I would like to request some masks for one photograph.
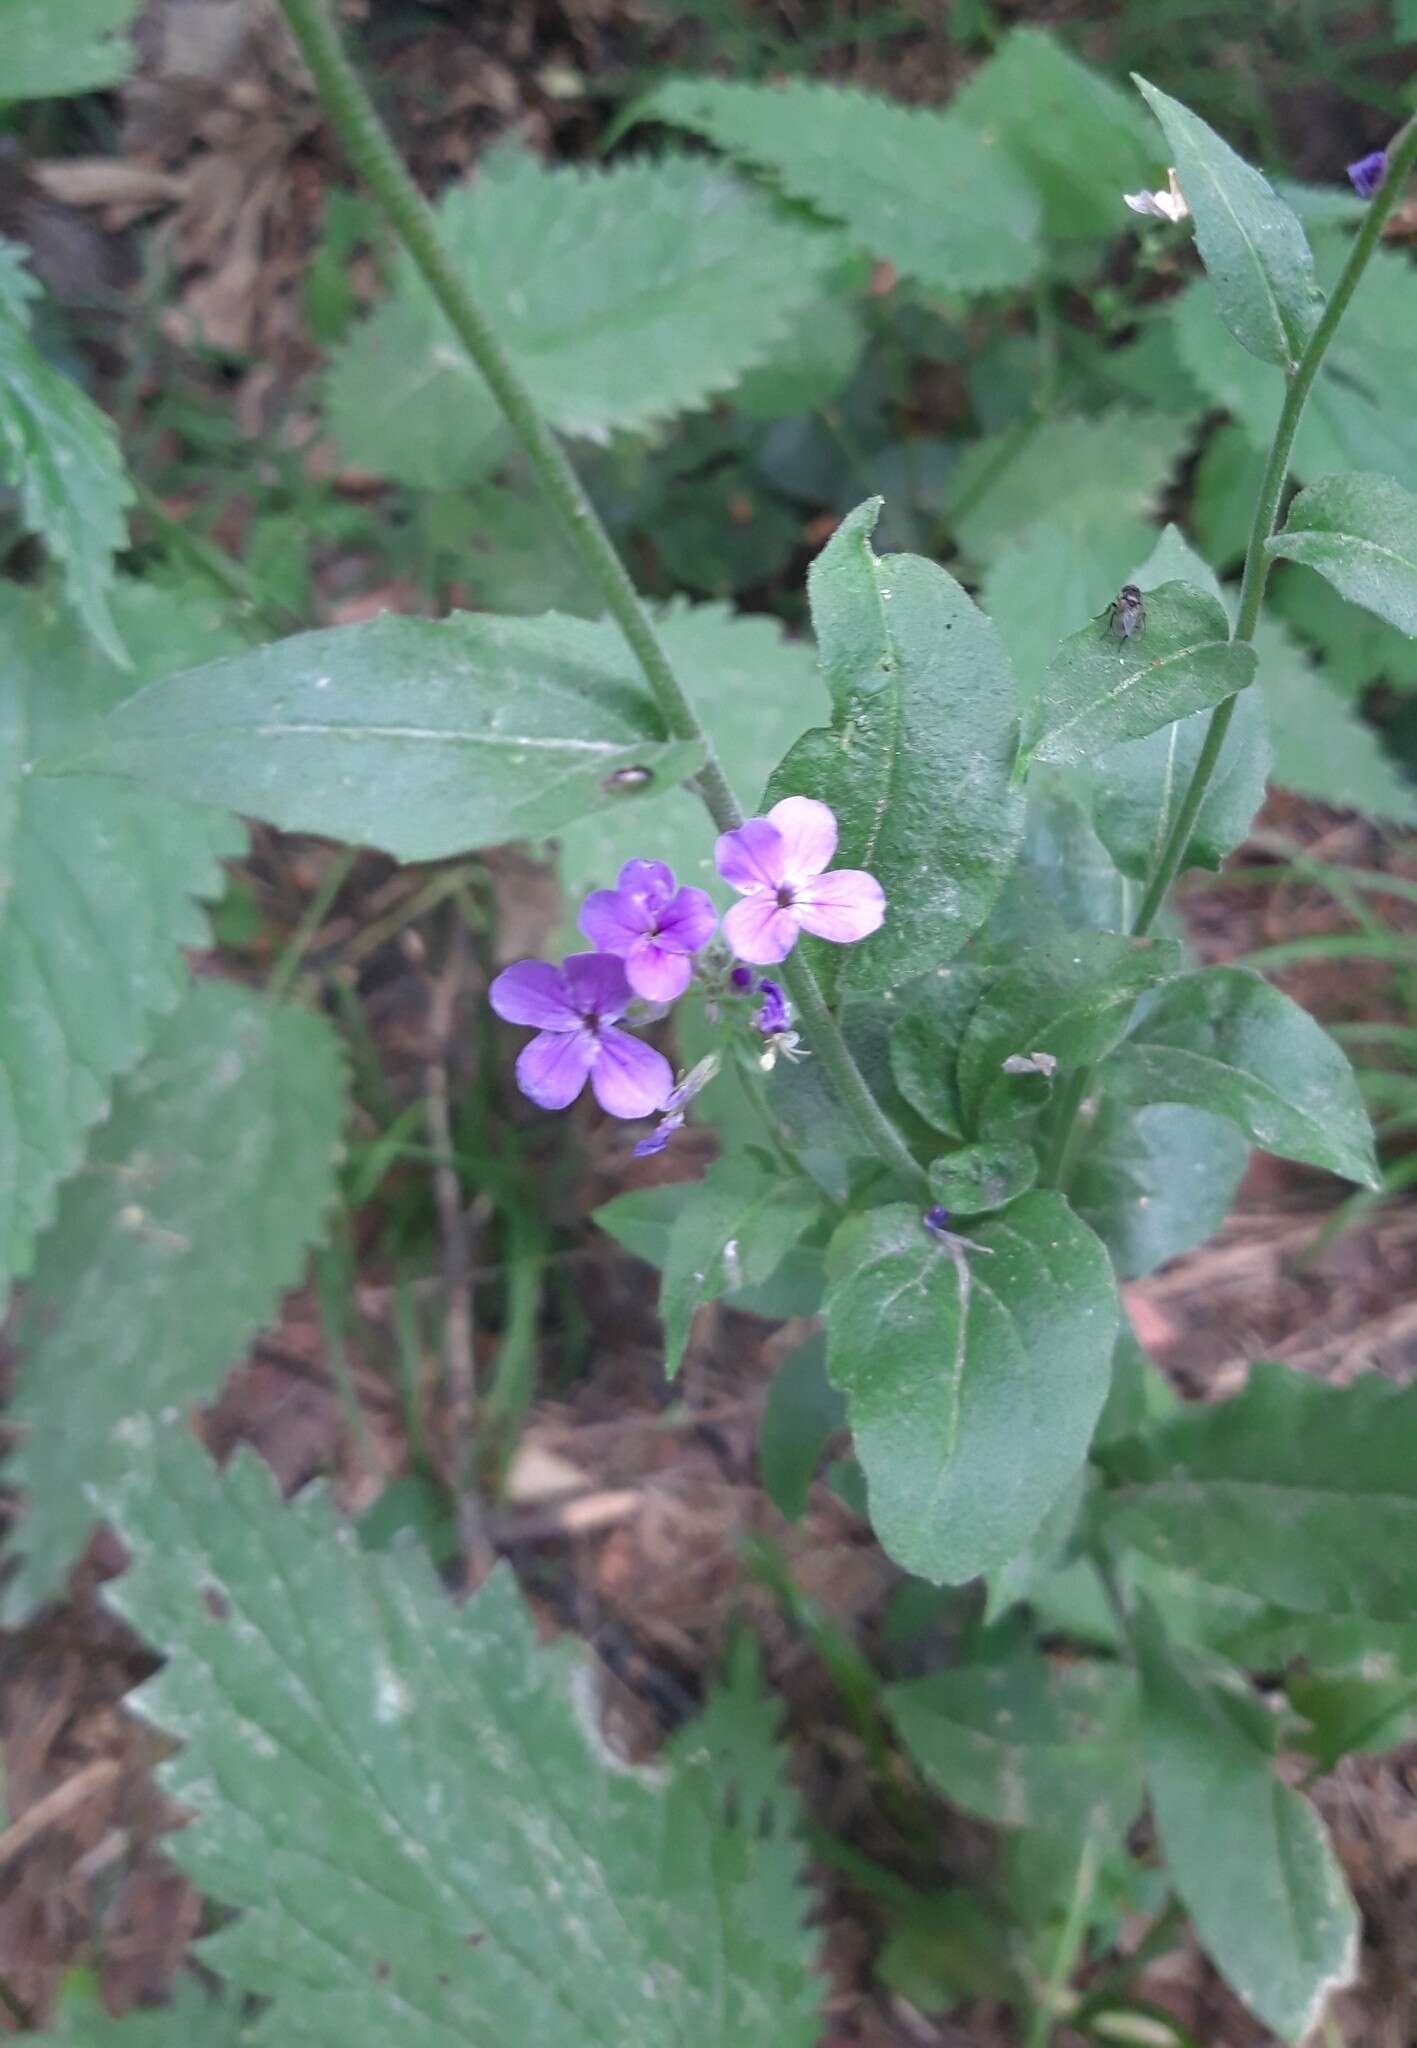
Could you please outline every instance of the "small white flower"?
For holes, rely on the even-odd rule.
[[[1178,184],[1175,167],[1168,169],[1168,186],[1165,191],[1129,193],[1123,194],[1125,205],[1136,213],[1177,223],[1189,216],[1189,208]]]

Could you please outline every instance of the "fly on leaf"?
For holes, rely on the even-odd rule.
[[[1110,629],[1118,638],[1128,639],[1140,636],[1145,629],[1145,611],[1141,592],[1137,585],[1129,583],[1122,586],[1117,598],[1108,606],[1107,616]]]

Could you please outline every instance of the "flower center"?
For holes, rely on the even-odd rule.
[[[781,909],[791,908],[795,900],[793,888],[788,885],[781,885],[776,892],[776,904]]]

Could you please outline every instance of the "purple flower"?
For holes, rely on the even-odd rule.
[[[622,962],[606,953],[571,955],[560,969],[535,959],[516,963],[497,976],[489,992],[491,1007],[504,1020],[536,1029],[537,1035],[520,1052],[516,1065],[517,1086],[537,1105],[548,1110],[565,1108],[578,1097],[588,1076],[598,1104],[612,1116],[629,1120],[646,1116],[661,1108],[672,1091],[672,1070],[664,1056],[614,1026],[631,1002],[632,993]]]
[[[719,874],[745,897],[728,911],[724,921],[724,934],[738,957],[755,964],[773,964],[788,956],[802,930],[838,944],[855,943],[878,929],[885,915],[885,896],[876,878],[860,870],[825,871],[837,848],[837,822],[828,804],[795,795],[775,804],[766,817],[747,820],[739,829],[719,836],[715,855]]]
[[[924,1214],[922,1221],[925,1229],[934,1235],[940,1236],[949,1234],[950,1212],[943,1205],[935,1204]]]
[[[780,985],[764,977],[757,985],[763,1000],[754,1023],[758,1031],[769,1036],[787,1032],[793,1023],[791,1007]]]
[[[706,945],[717,927],[717,916],[707,892],[695,887],[676,888],[674,872],[662,862],[633,860],[621,867],[616,890],[597,890],[588,897],[580,913],[579,926],[600,952],[622,958],[630,988],[647,1001],[667,1004],[684,993],[692,974],[691,955]]]
[[[685,1119],[682,1111],[673,1111],[663,1117],[653,1130],[635,1144],[633,1148],[633,1155],[638,1158],[654,1156],[665,1150],[672,1136],[683,1126]]]
[[[655,1129],[636,1143],[633,1149],[636,1157],[653,1156],[663,1151],[685,1121],[684,1109],[712,1080],[718,1072],[720,1061],[717,1053],[710,1053],[700,1060],[672,1090],[663,1104],[664,1114]]]
[[[1382,184],[1386,174],[1387,164],[1386,151],[1379,150],[1371,153],[1347,166],[1347,174],[1359,197],[1365,200],[1372,198]]]

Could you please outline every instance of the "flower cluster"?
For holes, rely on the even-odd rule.
[[[535,1030],[516,1061],[517,1086],[540,1108],[568,1108],[588,1082],[599,1105],[613,1117],[637,1120],[660,1112],[660,1124],[635,1150],[657,1153],[684,1121],[684,1107],[712,1076],[717,1058],[704,1061],[678,1087],[665,1057],[620,1027],[637,998],[657,1013],[684,994],[718,929],[718,914],[704,889],[678,885],[672,869],[657,860],[631,860],[621,868],[616,888],[593,891],[582,906],[578,924],[595,950],[571,955],[559,967],[537,960],[520,961],[495,977],[488,998],[500,1018]],[[778,1056],[799,1057],[789,1002],[779,985],[750,971],[785,960],[803,931],[838,944],[855,943],[879,929],[885,914],[885,895],[874,877],[860,870],[828,871],[837,847],[837,821],[829,805],[804,797],[790,797],[716,841],[717,872],[742,898],[723,918],[723,938],[741,963],[726,976],[727,993],[760,998],[752,1026],[764,1041],[758,1063],[770,1069]]]

